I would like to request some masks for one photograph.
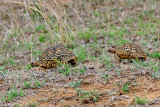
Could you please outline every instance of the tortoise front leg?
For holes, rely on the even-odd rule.
[[[39,68],[41,71],[45,71],[46,69],[44,67],[40,66]]]
[[[121,58],[116,54],[114,54],[114,57],[120,62],[121,62]]]

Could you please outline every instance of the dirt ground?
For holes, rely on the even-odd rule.
[[[70,75],[71,76],[66,77],[58,72],[57,73],[58,68],[54,68],[46,71],[47,72],[41,71],[39,71],[35,69],[30,70],[28,74],[27,75],[34,74],[36,78],[41,78],[39,79],[44,80],[46,79],[45,85],[43,87],[39,88],[27,88],[29,89],[22,87],[25,92],[25,97],[19,97],[14,100],[14,104],[19,104],[19,106],[24,106],[29,105],[30,102],[34,102],[37,106],[48,107],[56,106],[59,107],[82,106],[86,107],[95,106],[99,107],[104,106],[110,107],[129,106],[147,106],[158,107],[160,104],[160,81],[156,79],[152,78],[151,72],[149,71],[144,71],[137,70],[132,71],[128,68],[132,67],[133,63],[129,63],[125,64],[117,62],[115,59],[116,66],[119,66],[124,69],[117,74],[114,70],[110,72],[105,71],[105,67],[96,61],[87,61],[83,64],[87,69],[87,71],[83,74],[78,73]],[[98,98],[96,101],[92,101],[92,98],[88,97],[88,98],[81,99],[78,94],[76,90],[76,88],[71,88],[70,83],[78,80],[82,80],[80,85],[77,89],[84,90],[90,92],[98,92]],[[149,102],[142,105],[138,105],[133,99],[136,98],[135,96],[146,98],[146,100]],[[122,90],[124,82],[129,84],[129,91],[126,93]],[[109,76],[108,80],[106,82],[102,77],[102,73],[106,72],[110,75]],[[1,93],[7,92],[6,87],[2,88],[1,89]],[[5,86],[5,80],[1,80],[1,85]],[[1,103],[5,106],[8,106],[12,103],[6,104],[8,103]],[[29,78],[28,76],[27,78],[25,73],[25,76],[28,80]]]
[[[135,98],[135,94],[137,96],[145,97],[151,102],[143,106],[149,106],[158,107],[160,104],[160,81],[158,80],[150,79],[151,75],[147,74],[134,76],[131,75],[135,72],[126,72],[131,74],[130,75],[122,74],[118,78],[116,77],[112,77],[112,79],[107,82],[104,83],[96,81],[97,77],[96,73],[94,74],[89,74],[84,77],[85,78],[81,84],[79,88],[79,89],[91,91],[96,91],[100,92],[100,95],[98,101],[94,102],[90,101],[91,102],[82,103],[78,97],[77,93],[76,93],[75,89],[68,86],[63,86],[69,82],[69,80],[65,80],[65,84],[64,84],[60,86],[59,87],[60,83],[52,83],[53,87],[49,86],[41,89],[33,95],[27,95],[25,99],[22,100],[20,104],[23,106],[29,103],[30,101],[39,103],[37,104],[44,107],[53,106],[61,107],[64,106],[66,107],[71,106],[83,106],[87,107],[94,106],[108,106],[112,107],[123,106],[129,106],[134,105],[134,101],[132,100]],[[121,82],[126,82],[128,81],[133,82],[133,83],[129,88],[129,92],[127,93],[122,92],[121,87],[119,87],[114,83]],[[91,71],[93,73],[94,71],[95,70]],[[111,93],[111,95],[108,94]]]

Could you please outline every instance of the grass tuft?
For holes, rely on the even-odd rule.
[[[137,98],[132,99],[135,101],[133,102],[137,102],[136,103],[141,105],[142,104],[148,103],[149,102],[146,98],[145,96],[145,98],[141,97],[134,96]]]
[[[19,96],[24,96],[24,93],[23,93],[21,88],[19,91],[14,87],[13,87],[6,96],[1,97],[0,100],[0,101],[7,102],[11,101],[15,98]]]

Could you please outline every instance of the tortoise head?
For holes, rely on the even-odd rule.
[[[147,59],[145,58],[147,58],[145,53],[143,54],[139,54],[138,56],[139,60],[143,61]]]
[[[74,61],[77,61],[77,56],[76,58],[75,54],[72,53],[72,51],[70,54],[69,52],[67,59],[68,57],[67,61],[68,59],[68,63],[71,63],[71,65],[75,65],[77,63]]]

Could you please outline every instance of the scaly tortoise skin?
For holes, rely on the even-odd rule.
[[[39,58],[39,60],[35,63],[31,63],[31,66],[40,66],[41,70],[50,69],[48,68],[53,68],[57,67],[60,63],[64,64],[67,63],[71,63],[72,65],[76,64],[77,58],[74,53],[66,48],[65,46],[61,45],[54,45],[50,47],[43,53],[42,54]]]
[[[127,43],[123,45],[120,45],[118,48],[114,49],[109,49],[108,51],[112,53],[115,53],[114,56],[117,60],[121,61],[121,59],[138,59],[140,62],[140,60],[144,61],[146,59],[146,55],[144,51],[143,51],[139,45],[132,43]]]

